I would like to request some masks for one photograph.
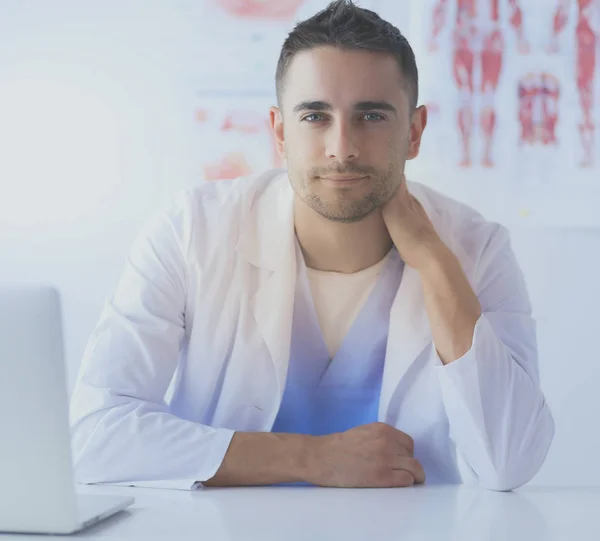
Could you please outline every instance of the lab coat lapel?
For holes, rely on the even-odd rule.
[[[402,383],[410,384],[410,378],[406,377],[409,370],[423,351],[432,341],[431,328],[426,310],[420,276],[415,269],[405,265],[403,277],[391,308],[389,330],[386,354],[380,399],[379,414],[379,420],[387,420],[391,401],[396,391],[402,391]],[[446,241],[445,225],[438,211],[424,195],[417,185],[409,182],[409,190],[420,202],[442,240]]]
[[[242,225],[244,230],[238,245],[238,251],[247,261],[249,274],[258,275],[258,280],[244,280],[242,286],[248,299],[248,306],[256,322],[257,329],[265,342],[276,372],[280,395],[283,395],[289,360],[292,327],[293,307],[296,278],[295,237],[293,207],[293,193],[286,173],[280,173],[277,178],[270,181],[264,191],[256,196]]]
[[[428,319],[425,308],[420,278],[416,270],[406,265],[404,271],[401,283],[391,308],[388,339],[380,399],[379,414],[380,420],[385,420],[392,397],[407,372],[419,355],[431,340],[431,333]]]

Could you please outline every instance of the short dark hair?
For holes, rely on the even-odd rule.
[[[276,71],[276,85],[277,99],[280,104],[284,86],[285,76],[293,58],[298,52],[328,45],[348,50],[363,50],[388,53],[395,55],[412,111],[416,107],[418,98],[418,73],[414,53],[408,41],[396,27],[383,19],[373,11],[359,7],[350,0],[335,0],[324,9],[308,19],[298,23],[290,33],[284,42],[279,58]]]

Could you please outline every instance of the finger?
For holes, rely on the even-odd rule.
[[[410,198],[412,202],[415,206],[419,208],[423,208],[421,203],[420,202],[416,197],[411,194],[410,193]]]
[[[398,183],[392,187],[392,192],[388,201],[392,201],[391,200],[399,195],[402,187],[402,179],[400,179]]]
[[[392,470],[390,481],[392,487],[408,487],[414,485],[415,481],[411,473],[405,470]]]
[[[397,190],[399,195],[402,199],[406,199],[406,198],[411,195],[409,194],[406,180],[406,177],[402,174],[399,185]]]
[[[397,447],[397,454],[400,456],[412,457],[414,456],[414,452],[410,449],[402,445],[398,444]]]
[[[406,195],[408,199],[410,202],[411,207],[419,209],[423,209],[423,207],[420,201],[411,193],[407,190]]]
[[[397,429],[393,429],[395,430],[394,437],[395,441],[402,447],[409,451],[411,457],[414,453],[414,440],[407,434]]]
[[[423,468],[419,461],[413,457],[397,456],[394,467],[394,470],[404,470],[409,472],[412,476],[416,484],[423,484],[425,481],[425,473]]]

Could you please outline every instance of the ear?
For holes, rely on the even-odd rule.
[[[420,148],[422,136],[427,123],[427,108],[423,105],[415,109],[412,116],[410,130],[409,145],[407,159],[414,159],[418,155]]]
[[[281,111],[278,106],[272,106],[269,111],[270,123],[274,138],[277,150],[281,157],[285,159],[285,143],[284,134],[283,119]]]

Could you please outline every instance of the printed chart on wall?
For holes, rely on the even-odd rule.
[[[192,38],[188,45],[188,50],[193,52],[193,57],[189,57],[184,61],[190,66],[195,66],[197,89],[211,92],[234,93],[272,94],[274,90],[274,81],[277,61],[283,42],[296,23],[315,14],[329,4],[329,0],[177,0],[176,5],[182,18],[187,22]],[[356,0],[358,5],[381,12],[386,5],[403,4],[389,0]]]
[[[600,225],[600,136],[595,129],[600,117],[600,0],[424,0],[411,3],[411,32],[408,36],[414,48],[420,72],[420,102],[428,107],[429,119],[420,156],[408,165],[409,176],[479,209],[486,217],[510,225],[594,227]]]
[[[283,166],[283,161],[278,154],[269,121],[269,107],[276,105],[275,88],[275,71],[281,45],[294,25],[299,11],[309,0],[196,0],[179,0],[178,8],[192,28],[193,37],[188,48],[194,51],[195,61],[188,60],[188,66],[194,66],[192,76],[187,78],[187,84],[193,86],[196,98],[190,111],[195,123],[195,140],[198,150],[198,178],[211,181],[229,179]]]
[[[229,179],[260,172],[268,169],[284,167],[284,164],[277,151],[269,120],[269,108],[273,103],[271,99],[239,96],[237,98],[199,97],[194,111],[200,168],[198,172],[199,178],[211,181]]]
[[[296,13],[305,0],[178,0],[175,5],[189,26],[190,38],[187,47],[191,55],[186,61],[189,68],[194,68],[194,78],[192,82],[200,92],[210,92],[222,95],[243,93],[264,94],[273,92],[275,69],[281,44],[293,26]]]

